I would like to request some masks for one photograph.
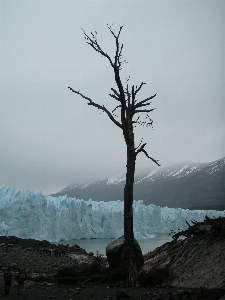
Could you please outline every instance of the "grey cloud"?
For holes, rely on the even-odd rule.
[[[116,88],[113,72],[108,62],[101,57],[85,42],[81,28],[88,33],[92,30],[97,30],[99,42],[107,53],[113,56],[115,48],[113,39],[105,25],[114,23],[115,31],[120,25],[125,24],[120,38],[124,45],[124,58],[129,62],[123,66],[122,75],[123,83],[130,74],[129,84],[139,85],[142,81],[147,82],[140,93],[140,99],[157,93],[157,97],[153,100],[152,107],[158,108],[151,115],[154,121],[154,130],[141,127],[136,129],[136,144],[140,142],[142,137],[147,143],[147,149],[150,155],[158,159],[163,166],[180,161],[212,161],[224,156],[224,135],[225,131],[224,116],[224,52],[225,44],[223,35],[225,2],[221,1],[58,1],[1,1],[1,52],[0,129],[0,184],[6,184],[19,188],[31,189],[45,193],[53,193],[73,182],[91,180],[96,177],[109,175],[121,170],[125,170],[126,160],[126,148],[122,133],[104,114],[87,105],[85,101],[69,91],[68,86],[81,91],[95,101],[113,109],[116,105],[108,95],[111,87]],[[137,169],[152,164],[143,154],[137,158]]]

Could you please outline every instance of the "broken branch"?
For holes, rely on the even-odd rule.
[[[84,95],[78,91],[75,90],[70,87],[68,87],[71,91],[79,95],[83,98],[87,100],[88,101],[89,101],[88,105],[91,105],[98,108],[99,109],[105,112],[108,116],[116,125],[122,129],[122,124],[117,121],[113,116],[105,107],[106,106],[102,106],[98,104],[91,100],[92,99]]]

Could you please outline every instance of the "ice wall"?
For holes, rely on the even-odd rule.
[[[9,235],[24,238],[32,238],[40,240],[58,241],[85,238],[116,238],[123,235],[123,202],[119,201],[101,202],[78,200],[74,198],[45,196],[40,193],[36,193],[26,190],[17,190],[8,186],[0,186],[0,235]],[[206,215],[213,217],[225,216],[225,212],[213,211],[196,211],[170,208],[166,207],[162,208],[155,205],[151,205],[145,206],[141,200],[134,202],[134,233],[136,238],[147,237],[155,233],[168,233],[172,231],[176,232],[187,228],[186,220],[191,224],[191,220],[202,221]]]

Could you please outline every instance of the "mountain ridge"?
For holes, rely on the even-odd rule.
[[[154,204],[161,206],[176,207],[184,208],[221,205],[225,205],[225,157],[208,163],[199,163],[187,162],[179,163],[166,167],[151,167],[146,171],[140,171],[135,174],[134,191],[134,200],[143,200],[145,205]],[[50,195],[56,197],[65,195],[79,199],[89,200],[91,198],[95,201],[104,201],[123,200],[123,192],[125,181],[125,174],[120,174],[117,176],[111,176],[83,184],[72,184],[57,193]]]

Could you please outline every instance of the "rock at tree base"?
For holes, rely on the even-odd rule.
[[[106,254],[109,265],[110,268],[113,269],[117,268],[123,265],[123,260],[122,256],[124,244],[124,236],[121,236],[121,237],[115,240],[109,244],[108,245],[106,248]],[[137,270],[138,270],[143,266],[144,262],[144,260],[142,252],[137,240],[135,238],[134,241],[134,247],[136,260]]]

